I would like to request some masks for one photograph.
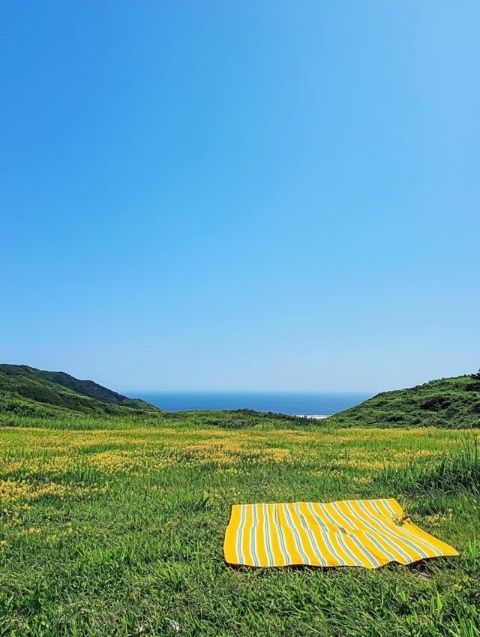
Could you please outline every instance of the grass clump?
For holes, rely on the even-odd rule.
[[[438,490],[447,493],[454,493],[460,491],[466,491],[476,495],[480,494],[480,455],[478,439],[475,437],[462,448],[452,453],[447,453],[441,457],[439,461],[426,464],[416,462],[411,460],[403,467],[386,467],[378,479],[391,489],[400,490],[404,493],[412,494],[429,490]]]

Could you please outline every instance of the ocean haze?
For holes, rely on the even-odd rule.
[[[168,411],[213,410],[253,409],[259,411],[282,413],[293,415],[331,415],[355,405],[372,396],[372,394],[357,392],[246,392],[179,391],[175,392],[127,392],[130,396],[143,399],[158,407]]]

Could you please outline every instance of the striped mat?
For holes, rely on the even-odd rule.
[[[229,524],[226,530],[224,545],[225,561],[230,564],[263,567],[295,565],[307,565],[324,567],[353,566],[376,568],[391,562],[407,564],[427,558],[459,555],[455,549],[422,530],[405,517],[403,510],[394,498],[386,499],[339,501],[325,504],[314,502],[305,502],[282,504],[253,504],[233,505]]]

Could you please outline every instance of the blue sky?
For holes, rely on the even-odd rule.
[[[1,359],[49,369],[61,369],[121,389],[379,390],[408,385],[433,378],[472,371],[480,366],[480,83],[480,4],[476,2],[224,1],[48,2],[0,2],[1,141],[0,148],[0,211]]]

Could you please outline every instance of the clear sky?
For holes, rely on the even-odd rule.
[[[480,7],[479,1],[237,1],[1,1],[0,6],[0,359],[66,371],[123,390],[187,389],[374,390],[405,386],[433,378],[473,371],[480,366]]]

